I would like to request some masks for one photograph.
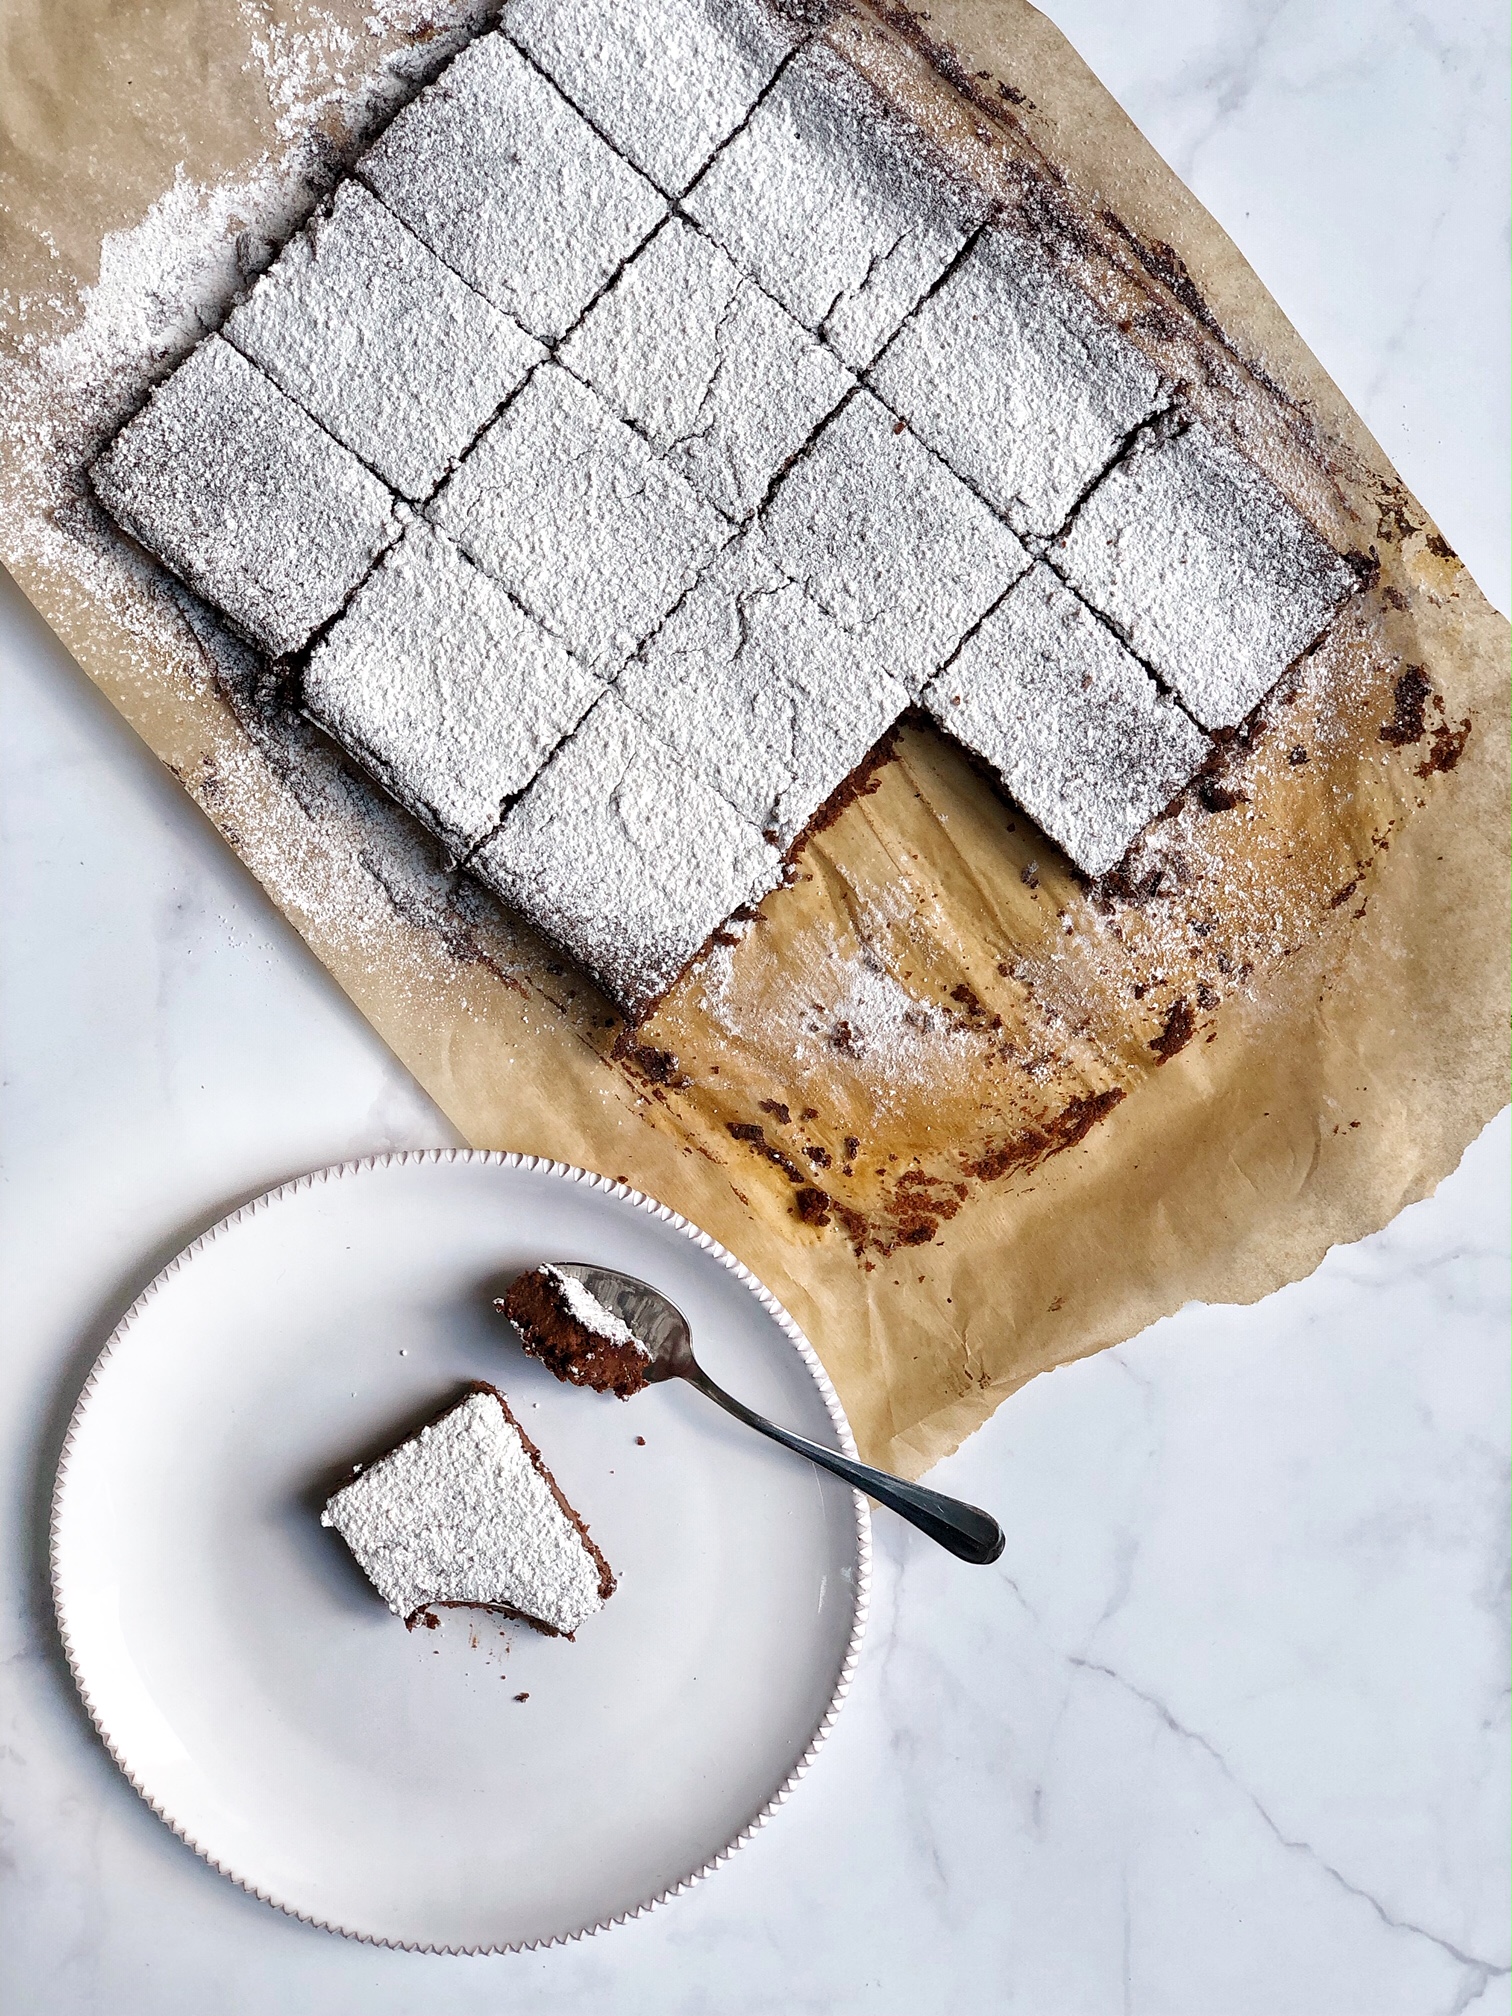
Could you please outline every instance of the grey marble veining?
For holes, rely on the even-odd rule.
[[[305,1166],[374,1148],[447,1142],[446,1129],[197,814],[4,583],[0,614],[4,710],[0,994],[6,1339],[0,1358],[0,2005],[57,2016],[283,2016],[483,2011],[958,2016],[1487,2016],[1507,2011],[1507,1117],[1491,1128],[1436,1197],[1254,1309],[1190,1309],[1127,1346],[1033,1384],[935,1474],[942,1486],[993,1506],[1011,1537],[996,1569],[970,1572],[880,1518],[877,1601],[857,1688],[817,1769],[770,1827],[709,1883],[650,1918],[573,1948],[498,1962],[451,1962],[357,1948],[279,1917],[199,1865],[134,1796],[91,1737],[59,1662],[40,1575],[45,1500],[66,1406],[120,1308],[185,1239],[237,1199]],[[1506,606],[1504,20],[1480,0],[1431,16],[1402,4],[1110,6],[1107,0],[1056,0],[1052,13],[1244,249],[1496,601]]]

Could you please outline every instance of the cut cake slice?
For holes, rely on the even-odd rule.
[[[1153,426],[1093,490],[1047,557],[1075,590],[1102,613],[1205,728],[1238,726],[1359,585],[1351,566],[1328,545],[1255,464],[1197,420]]]
[[[996,769],[1009,793],[1087,875],[1104,874],[1122,858],[1136,834],[1161,813],[1213,752],[1211,740],[1165,695],[1110,630],[1042,563],[1035,563],[921,696],[940,726]]]
[[[571,1636],[612,1595],[616,1582],[608,1563],[497,1389],[475,1381],[455,1405],[355,1476],[329,1499],[320,1522],[340,1533],[368,1578],[396,1616],[412,1626],[422,1613],[436,1607],[483,1607],[507,1613],[549,1635]]]
[[[756,902],[779,881],[782,859],[751,822],[684,768],[673,752],[610,691],[593,708],[470,861],[470,871],[584,965],[633,1019],[666,993],[719,927],[739,908]]]
[[[1170,390],[1157,370],[1055,266],[1042,250],[1009,230],[988,227],[944,282],[903,326],[868,377],[878,394],[1022,535],[1053,536],[1097,476],[1108,467],[1133,429],[1155,412]]]
[[[954,186],[934,167],[914,133],[888,114],[879,96],[839,54],[812,42],[791,61],[744,125],[716,156],[681,206],[800,321],[827,338],[845,362],[856,367],[869,363],[955,256],[986,207],[979,193]]]
[[[679,218],[669,218],[597,303],[558,354],[567,368],[590,383],[610,407],[644,434],[706,499],[733,520],[745,519],[760,504],[775,475],[799,450],[854,382],[832,351],[757,286],[712,240]]]
[[[740,123],[802,32],[765,0],[614,0],[510,0],[503,29],[540,66],[609,141],[667,193],[678,194]]]
[[[217,334],[199,345],[110,444],[89,472],[97,496],[116,521],[181,579],[222,611],[237,629],[274,655],[295,651],[339,609],[381,552],[401,531],[391,494],[362,463]]]
[[[460,859],[498,825],[507,801],[523,790],[604,689],[559,641],[516,605],[502,586],[471,564],[444,535],[417,519],[312,653],[303,681],[304,710]]]
[[[500,34],[490,32],[460,52],[438,79],[402,110],[357,167],[356,173],[432,250],[478,291],[544,341],[557,341],[664,213],[665,204],[652,185],[602,139],[549,80]]]
[[[596,395],[554,362],[542,365],[464,460],[430,507],[430,514],[476,563],[500,581],[595,673],[611,678],[731,535],[731,526]]]
[[[562,1381],[627,1398],[646,1387],[649,1353],[620,1318],[603,1305],[583,1282],[547,1263],[519,1274],[499,1307],[514,1325],[525,1351],[540,1360]]]
[[[699,777],[784,850],[791,846],[819,807],[855,769],[910,702],[908,692],[867,649],[774,564],[755,530],[724,551],[621,676],[615,691]]]
[[[956,650],[962,638],[1030,565],[1030,556],[1010,529],[932,452],[868,391],[862,388],[826,423],[812,450],[788,469],[760,520],[772,558],[840,624],[865,643],[884,667],[915,696]]]

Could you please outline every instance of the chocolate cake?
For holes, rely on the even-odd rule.
[[[616,1578],[578,1513],[569,1505],[534,1445],[495,1388],[479,1381],[437,1419],[364,1468],[330,1498],[320,1522],[338,1531],[381,1597],[410,1627],[427,1611],[442,1607],[484,1607],[511,1615],[549,1635],[571,1636],[613,1593]]]
[[[749,5],[747,0],[618,0],[611,11],[598,0],[510,0],[509,34],[620,153],[669,195],[680,193],[742,122],[800,37],[796,24],[776,8]]]
[[[849,775],[908,703],[909,695],[873,652],[777,565],[755,526],[722,553],[620,678],[615,690],[690,770],[784,849],[790,845],[840,778]]]
[[[733,520],[745,520],[758,508],[777,474],[856,381],[831,349],[772,300],[716,243],[678,217],[669,217],[562,346],[561,360],[654,445],[704,499]]]
[[[1025,239],[1000,230],[980,233],[968,252],[901,328],[867,377],[874,390],[1023,537],[1052,535],[1064,525],[1080,497],[1117,456],[1130,431],[1168,403],[1173,394],[1151,362],[1125,341],[1080,291],[1058,275],[1049,257]]]
[[[356,174],[431,250],[483,296],[544,342],[557,342],[665,213],[665,204],[650,183],[598,135],[568,100],[503,34],[480,35],[395,120],[357,165]]]
[[[647,1385],[648,1354],[623,1321],[596,1299],[582,1282],[546,1263],[519,1275],[499,1306],[515,1326],[525,1351],[538,1358],[561,1380],[627,1398]]]
[[[1203,727],[1235,727],[1315,638],[1356,584],[1352,570],[1289,505],[1260,472],[1198,420],[1176,418],[1150,429],[1092,491],[1049,555],[1070,586],[1101,613]]]
[[[823,335],[843,361],[857,368],[869,363],[949,265],[985,213],[985,199],[931,172],[903,123],[888,116],[873,94],[835,51],[815,42],[792,59],[728,146],[717,153],[683,202],[689,214],[804,325]]]
[[[912,695],[917,693],[1028,567],[1030,556],[1012,531],[951,470],[868,391],[860,389],[832,418],[776,491],[762,519],[771,555],[845,628],[862,639]]]
[[[995,769],[1014,796],[1045,830],[1065,834],[1067,849],[1093,873],[1113,868],[1133,839],[1199,770],[1215,746],[1182,710],[1159,692],[1130,653],[1047,566],[1037,562],[987,617],[950,666],[925,689],[924,703],[944,728]]]
[[[315,219],[149,402],[95,464],[97,495],[129,532],[270,654],[292,654],[306,710],[485,886],[585,967],[632,1020],[648,1011],[735,912],[760,901],[910,705],[924,706],[1087,876],[1104,875],[1211,757],[1210,734],[1244,722],[1355,589],[1357,574],[1231,441],[1196,416],[1108,307],[1071,279],[1052,232],[995,210],[826,39],[820,5],[759,0],[516,0],[400,112]]]

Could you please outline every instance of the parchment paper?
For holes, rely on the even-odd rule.
[[[299,719],[267,669],[115,538],[78,486],[88,456],[320,195],[402,93],[445,56],[461,11],[168,0],[120,11],[107,0],[10,0],[0,57],[0,556],[82,665],[189,789],[342,986],[471,1142],[577,1161],[651,1192],[712,1231],[754,1268],[801,1322],[835,1379],[867,1457],[917,1475],[1034,1374],[1122,1339],[1185,1302],[1255,1300],[1432,1190],[1507,1095],[1507,631],[1234,247],[1142,139],[1057,32],[1023,0],[936,0],[928,15],[857,7],[827,31],[956,162],[1054,245],[1066,265],[1331,538],[1374,568],[1374,581],[1207,778],[1136,849],[1123,878],[1093,889],[931,729],[905,725],[850,804],[799,856],[799,878],[629,1037],[592,986],[470,888]]]

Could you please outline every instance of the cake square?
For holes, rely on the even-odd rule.
[[[545,351],[516,323],[462,281],[361,184],[350,180],[289,244],[224,326],[227,339],[389,484],[412,501],[422,501]]]
[[[955,187],[853,69],[830,49],[811,43],[790,62],[744,126],[716,157],[682,205],[806,327],[823,334],[847,363],[859,368],[873,358],[955,256],[981,214],[982,198]]]
[[[369,1580],[393,1613],[411,1626],[427,1610],[443,1607],[484,1607],[506,1613],[551,1636],[570,1637],[614,1593],[615,1575],[499,1391],[478,1381],[440,1417],[363,1469],[329,1499],[320,1523],[339,1532]]]
[[[621,676],[615,691],[684,762],[781,848],[791,845],[818,807],[840,785],[908,704],[909,694],[870,653],[774,564],[754,531],[720,556]]]
[[[1073,587],[1109,618],[1134,651],[1167,684],[1207,729],[1237,726],[1314,639],[1357,584],[1353,572],[1254,465],[1194,419],[1175,435],[1156,427],[1093,490],[1049,556]]]
[[[357,166],[357,174],[432,250],[484,296],[544,341],[556,342],[664,213],[665,204],[650,183],[601,139],[554,86],[503,35],[491,32],[464,49],[433,84],[405,107]]]
[[[901,329],[867,378],[883,399],[1021,534],[1051,535],[1059,530],[1079,497],[1114,458],[1133,429],[1151,416],[1170,391],[1160,374],[1036,248],[1008,230],[990,228]]]
[[[1136,834],[1161,812],[1204,763],[1214,745],[1180,708],[1165,696],[1106,626],[1042,563],[1037,563],[989,615],[954,660],[925,690],[923,701],[943,728],[997,770],[1010,794],[1082,870],[1096,876],[1118,864]]]
[[[598,0],[512,0],[504,16],[506,29],[607,139],[668,194],[679,194],[745,116],[799,36],[798,31],[764,0],[618,0],[611,8]]]
[[[431,505],[431,515],[475,561],[500,581],[592,670],[606,677],[616,672],[730,535],[729,525],[596,396],[558,365],[542,365],[468,455]]]
[[[964,634],[1028,567],[1030,558],[1013,533],[948,468],[868,392],[855,393],[780,482],[762,519],[774,558],[788,575],[803,582],[820,606],[862,641],[911,694],[916,694],[955,650]]]
[[[776,473],[854,382],[827,346],[800,325],[733,263],[720,247],[682,219],[670,218],[584,318],[560,352],[561,362],[592,385],[610,406],[647,436],[703,497],[733,519],[744,519],[759,505]]]
[[[639,1014],[666,992],[719,926],[740,906],[759,900],[780,878],[780,856],[721,796],[694,777],[611,691],[602,698],[472,859],[471,871],[580,962],[631,1015]]]
[[[391,494],[362,463],[217,334],[198,346],[97,459],[89,473],[100,502],[129,533],[191,587],[214,604],[252,641],[275,655],[297,650],[341,605],[400,529]]]
[[[363,585],[313,653],[303,679],[304,709],[459,859],[498,825],[507,800],[522,791],[603,690],[602,686],[496,582],[471,564],[445,536],[418,520]]]

